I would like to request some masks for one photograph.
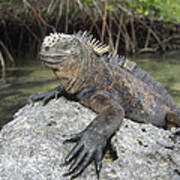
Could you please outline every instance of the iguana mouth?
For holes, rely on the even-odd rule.
[[[56,56],[58,55],[54,56],[50,55],[52,56],[40,54],[40,59],[44,62],[50,64],[57,64],[62,62],[66,60],[65,56],[63,54],[62,56],[60,55]]]

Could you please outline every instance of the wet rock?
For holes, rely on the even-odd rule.
[[[36,103],[33,105],[27,105],[18,111],[14,116],[14,120],[5,126],[3,128],[0,133],[0,179],[5,180],[67,180],[71,178],[61,176],[67,171],[67,167],[60,166],[66,156],[74,144],[63,144],[63,140],[70,134],[79,132],[87,126],[97,114],[75,102],[70,102],[63,98],[58,99],[60,100],[53,100],[43,107],[40,102]],[[111,143],[117,154],[118,158],[112,162],[103,161],[103,166],[100,178],[102,180],[155,180],[180,180],[180,137],[173,138],[170,132],[155,127],[151,125],[139,124],[126,119],[125,119],[122,126],[113,138]],[[94,164],[93,162],[76,180],[96,180]]]

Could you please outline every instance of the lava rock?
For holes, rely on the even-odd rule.
[[[57,100],[50,101],[46,106],[42,106],[41,102],[38,102],[33,105],[27,105],[18,111],[14,116],[14,120],[3,127],[0,133],[0,179],[5,180],[67,180],[71,178],[62,176],[67,170],[67,166],[61,166],[66,156],[74,145],[75,144],[63,144],[63,141],[70,135],[81,131],[96,117],[95,113],[76,102],[71,102],[62,97]],[[111,141],[112,146],[118,157],[113,161],[103,160],[103,167],[100,176],[100,180],[170,180],[180,180],[180,137],[173,137],[171,132],[155,127],[151,125],[135,123],[125,118],[121,127],[114,136]],[[95,172],[94,163],[91,164],[76,180],[96,180],[97,178]]]

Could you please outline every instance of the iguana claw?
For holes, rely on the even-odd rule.
[[[65,159],[65,161],[64,165],[68,165],[70,162],[74,160],[74,161],[71,165],[67,173],[63,174],[63,176],[67,176],[72,175],[71,178],[71,179],[75,178],[84,171],[84,170],[94,159],[95,163],[97,177],[99,180],[99,175],[102,165],[102,161],[104,149],[106,145],[106,143],[105,139],[95,132],[93,133],[87,129],[88,130],[84,131],[83,132],[76,135],[70,136],[72,137],[64,141],[67,142],[74,142],[76,139],[77,143]],[[81,134],[81,138],[80,136]]]
[[[64,94],[64,88],[61,86],[59,86],[50,91],[46,92],[40,92],[36,94],[30,96],[29,98],[29,102],[32,104],[37,101],[42,100],[42,104],[43,106],[47,104],[51,99],[56,98],[56,99]]]

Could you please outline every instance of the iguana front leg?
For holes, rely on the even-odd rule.
[[[89,106],[96,111],[100,113],[85,130],[78,134],[74,135],[70,138],[65,141],[66,143],[67,141],[72,142],[77,141],[77,144],[75,146],[65,159],[65,164],[69,164],[73,159],[75,159],[71,166],[70,165],[69,171],[63,176],[67,176],[72,174],[71,178],[77,177],[94,159],[95,163],[96,171],[98,177],[99,177],[99,173],[101,169],[103,155],[106,144],[109,139],[120,126],[122,121],[124,117],[124,111],[122,107],[118,104],[114,103],[115,101],[110,100],[109,96],[107,96],[102,94],[98,94],[89,99]]]
[[[29,102],[32,103],[36,102],[37,101],[41,100],[43,101],[43,105],[47,104],[48,101],[54,98],[58,99],[57,98],[64,95],[65,93],[65,91],[63,87],[61,86],[59,86],[47,92],[40,92],[36,94],[30,96],[29,98]]]

